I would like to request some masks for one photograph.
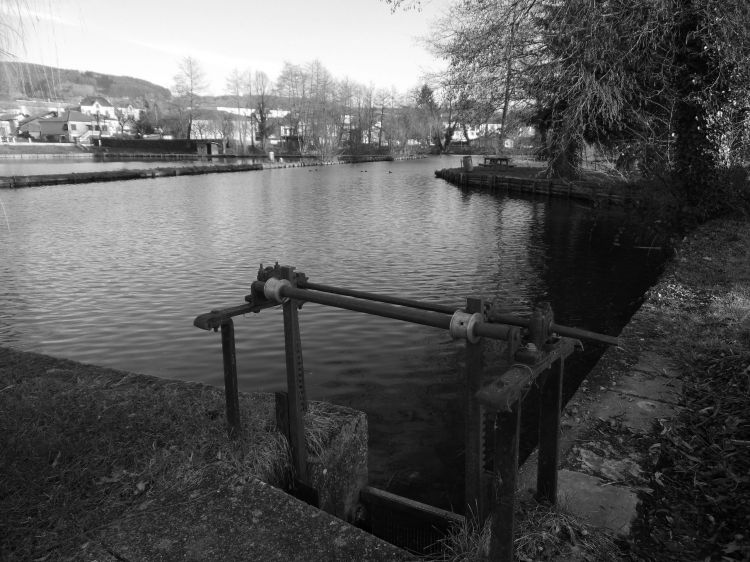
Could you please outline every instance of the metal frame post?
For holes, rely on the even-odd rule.
[[[466,373],[464,403],[465,408],[465,515],[468,519],[472,514],[481,523],[487,518],[487,503],[484,491],[484,478],[483,437],[484,429],[482,407],[475,395],[481,388],[483,372],[483,347],[481,338],[477,343],[466,342]],[[480,298],[467,298],[465,311],[471,314],[484,312],[484,301]]]
[[[304,423],[304,416],[307,409],[303,363],[298,313],[300,302],[294,299],[288,299],[282,304],[284,324],[287,388],[289,431],[289,441],[296,478],[306,484],[308,480],[307,469],[307,456]],[[288,280],[296,288],[296,277],[293,267],[283,266],[281,270],[281,278]]]
[[[495,438],[494,473],[494,502],[492,509],[490,548],[490,560],[504,562],[511,562],[514,558],[515,512],[515,495],[517,484],[521,413],[521,401],[517,400],[512,406],[510,412],[499,412],[496,418]]]
[[[558,365],[554,365],[548,371],[540,391],[539,434],[537,481],[536,500],[556,504],[559,451],[560,421],[562,402],[562,394],[564,371],[564,356],[557,361]]]
[[[233,320],[230,318],[221,323],[221,335],[225,390],[226,414],[230,436],[235,437],[239,435],[241,431],[241,423],[239,405],[237,373],[234,328]]]

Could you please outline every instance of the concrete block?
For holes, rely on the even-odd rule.
[[[317,403],[316,408],[325,410],[337,423],[331,427],[332,434],[328,436],[325,447],[318,456],[308,457],[308,470],[312,487],[317,490],[319,497],[319,508],[346,521],[353,522],[356,518],[356,510],[359,504],[359,492],[367,485],[368,475],[368,442],[367,437],[368,429],[365,413],[344,407],[326,403]]]

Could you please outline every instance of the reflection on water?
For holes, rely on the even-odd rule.
[[[0,230],[0,344],[158,376],[223,384],[219,335],[194,329],[192,318],[213,308],[241,304],[260,262],[292,264],[316,282],[460,305],[465,296],[482,295],[520,313],[542,298],[552,302],[557,322],[616,334],[657,271],[662,257],[611,244],[627,217],[620,212],[590,209],[574,203],[512,198],[458,189],[434,177],[433,170],[459,164],[456,158],[304,168],[0,191],[9,226]],[[309,395],[367,411],[369,422],[371,479],[378,484],[442,506],[458,503],[460,491],[462,413],[458,402],[463,361],[462,347],[440,330],[308,304],[301,311],[302,342]],[[242,390],[280,390],[285,383],[281,311],[274,309],[236,320],[238,363]]]

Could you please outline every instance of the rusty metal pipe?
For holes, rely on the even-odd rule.
[[[306,280],[300,280],[298,287],[317,291],[353,297],[368,300],[433,311],[447,314],[451,314],[458,308],[438,303],[430,303],[418,300],[378,294],[336,287],[324,284],[312,283]],[[568,327],[553,323],[550,328],[561,336],[592,340],[611,345],[619,346],[619,338],[573,327]],[[529,320],[508,314],[498,313],[491,313],[489,318],[491,322],[528,328]]]
[[[578,328],[564,326],[554,323],[550,324],[550,330],[562,336],[591,340],[610,345],[619,346],[620,344],[618,337],[601,334]],[[491,313],[489,321],[527,328],[530,320],[517,317],[510,314],[498,313]]]
[[[415,308],[448,314],[452,314],[458,307],[436,303],[432,303],[405,298],[386,295],[382,295],[368,292],[341,288],[323,284],[314,283],[304,280],[300,280],[297,287],[301,288],[353,297],[368,300]]]
[[[410,308],[339,295],[288,286],[284,286],[279,289],[282,297],[295,299],[375,315],[448,330],[450,326],[451,318],[450,314]],[[475,333],[480,336],[501,340],[506,340],[511,330],[508,326],[485,323],[476,325]],[[262,294],[265,283],[261,281],[255,281],[252,285],[252,291]]]

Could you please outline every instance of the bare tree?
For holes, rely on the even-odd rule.
[[[205,91],[207,85],[205,75],[197,60],[189,56],[183,59],[180,63],[178,72],[174,77],[174,92],[178,98],[176,101],[179,116],[185,121],[185,130],[186,138],[190,140],[193,120],[196,111],[200,105],[200,94]]]
[[[245,140],[247,133],[247,122],[245,114],[251,83],[251,74],[249,70],[242,72],[235,68],[226,79],[226,90],[233,99],[237,109],[237,114],[236,121],[238,125],[232,128],[232,133],[237,133],[239,137],[240,147],[241,154],[245,154]]]
[[[256,71],[253,76],[252,83],[252,91],[256,100],[255,109],[253,116],[261,143],[261,148],[264,152],[266,148],[266,143],[269,133],[268,117],[270,109],[268,106],[268,102],[273,85],[266,73],[260,71]],[[255,131],[251,131],[253,146],[255,141]]]
[[[527,103],[528,93],[523,89],[524,78],[530,70],[540,63],[542,37],[536,24],[542,4],[539,0],[500,0],[489,2],[482,0],[469,0],[453,6],[448,15],[435,24],[432,36],[427,42],[436,54],[448,60],[450,64],[448,71],[440,79],[443,87],[452,90],[462,102],[463,110],[472,109],[470,115],[472,119],[488,118],[498,110],[502,110],[500,136],[505,136],[509,111]]]
[[[127,125],[131,125],[135,124],[135,120],[132,115],[131,115],[122,109],[116,107],[115,111],[115,115],[118,122],[121,134],[124,134],[124,127]]]
[[[304,72],[300,66],[285,61],[280,74],[276,81],[276,91],[277,95],[285,100],[287,113],[284,121],[290,133],[287,139],[287,149],[297,148],[301,153],[302,149],[303,126],[302,123],[302,108],[305,104],[305,95]]]

